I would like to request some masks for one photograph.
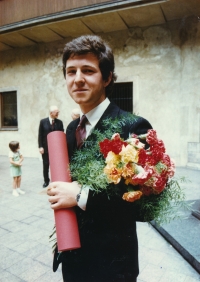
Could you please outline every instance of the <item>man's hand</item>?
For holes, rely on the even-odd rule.
[[[40,147],[42,148],[39,148],[39,150],[40,154],[44,154],[44,148]]]
[[[49,201],[51,204],[51,208],[55,210],[57,209],[68,208],[72,207],[77,206],[76,196],[80,191],[80,187],[78,183],[78,182],[73,181],[75,182],[70,183],[68,182],[51,182],[47,190],[47,194],[51,197],[49,197]]]

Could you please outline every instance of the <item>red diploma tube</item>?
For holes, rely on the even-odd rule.
[[[48,134],[47,138],[48,144],[49,157],[51,176],[51,181],[54,182],[56,181],[71,182],[71,178],[69,168],[69,163],[68,152],[67,148],[66,135],[61,131],[55,131]],[[58,247],[58,251],[63,251],[76,249],[81,247],[78,227],[76,215],[74,208],[69,208],[67,209],[60,209],[54,211],[56,230],[57,241]]]

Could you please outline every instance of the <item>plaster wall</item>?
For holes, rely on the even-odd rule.
[[[114,51],[116,66],[116,72],[118,76],[118,82],[133,81],[133,100],[134,112],[148,119],[157,131],[159,137],[165,141],[167,152],[174,158],[178,167],[187,165],[188,147],[188,142],[200,142],[200,95],[198,91],[200,87],[200,22],[193,18],[182,21],[174,21],[167,25],[154,26],[143,28],[135,28],[125,31],[101,34],[110,44]],[[70,111],[77,106],[68,95],[62,73],[62,64],[61,60],[63,48],[68,39],[45,44],[40,44],[26,48],[6,51],[1,53],[0,70],[0,91],[18,90],[18,111],[19,131],[0,131],[0,155],[8,155],[8,141],[19,140],[21,145],[21,149],[25,157],[39,157],[37,142],[38,127],[40,119],[48,116],[48,109],[50,105],[57,104],[60,109],[60,118],[64,123],[65,128],[71,120]]]

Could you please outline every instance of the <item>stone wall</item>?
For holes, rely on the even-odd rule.
[[[115,32],[102,35],[110,44],[114,51],[116,63],[116,72],[118,76],[118,82],[127,81],[133,81],[133,102],[134,112],[148,119],[157,131],[160,138],[164,140],[168,152],[175,160],[177,165],[182,166],[187,165],[188,153],[188,142],[199,142],[200,132],[200,96],[199,92],[200,86],[200,23],[194,18],[189,18],[181,21],[174,21],[167,25],[154,26],[143,28],[136,27],[126,31]],[[18,93],[18,109],[19,131],[0,131],[0,155],[7,155],[9,140],[19,140],[25,157],[39,157],[37,145],[37,137],[39,120],[48,116],[48,107],[54,103],[60,107],[60,117],[63,121],[65,128],[71,119],[70,115],[71,109],[77,107],[68,95],[62,73],[62,65],[61,60],[63,47],[67,39],[46,44],[39,44],[28,48],[16,49],[1,53],[0,74],[0,91],[6,91],[16,89]]]

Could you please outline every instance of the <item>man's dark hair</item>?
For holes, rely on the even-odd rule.
[[[12,152],[16,152],[19,146],[19,142],[17,141],[11,141],[9,144],[9,148],[10,148]]]
[[[107,96],[111,93],[113,89],[114,81],[116,81],[116,75],[114,72],[115,65],[114,60],[114,58],[112,50],[108,45],[108,44],[103,41],[101,37],[94,35],[85,35],[74,39],[66,44],[63,53],[63,59],[62,57],[63,65],[63,73],[65,78],[66,76],[66,63],[69,58],[74,56],[76,55],[80,55],[90,53],[94,54],[98,59],[99,61],[99,67],[102,74],[103,80],[106,81],[108,80],[110,73],[112,73],[112,77],[111,81],[107,87],[106,88],[106,96]]]

